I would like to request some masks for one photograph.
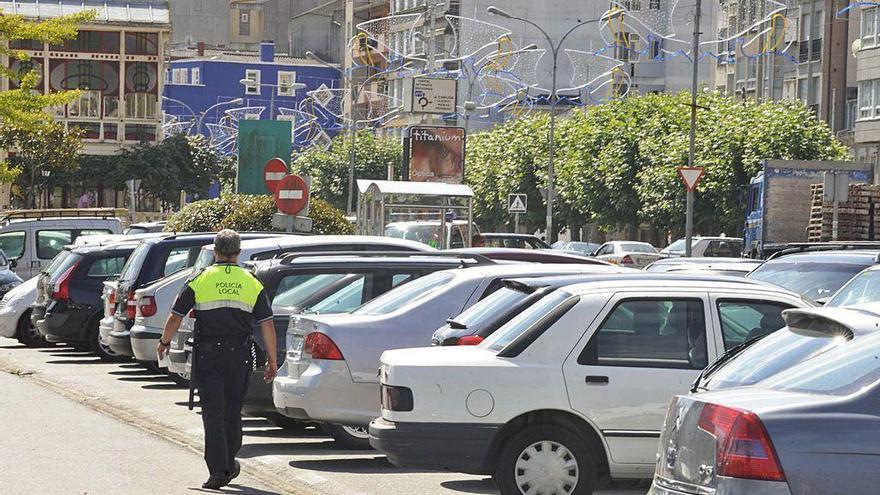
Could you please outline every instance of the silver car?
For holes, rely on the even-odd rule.
[[[428,275],[393,290],[365,304],[350,314],[320,315],[304,315],[291,318],[287,334],[287,357],[273,385],[273,401],[279,412],[291,418],[323,422],[325,430],[342,446],[368,448],[366,425],[379,414],[379,382],[377,374],[380,355],[386,350],[430,345],[432,333],[448,319],[457,316],[465,309],[502,287],[502,279],[583,273],[616,273],[620,268],[600,265],[528,264],[510,264],[445,270]]]
[[[876,494],[880,485],[880,458],[877,454],[880,443],[880,332],[875,332],[799,363],[751,386],[674,397],[670,404],[660,440],[658,458],[650,495],[758,494],[762,495],[847,494]],[[800,331],[846,337],[869,326],[880,327],[880,304],[855,308],[839,308],[824,313],[820,310],[790,310],[786,312],[789,328],[804,324]],[[777,349],[784,360],[786,349]]]

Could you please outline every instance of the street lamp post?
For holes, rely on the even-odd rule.
[[[360,93],[360,88],[354,82],[350,75],[343,70],[329,63],[310,51],[306,51],[306,57],[313,61],[332,69],[339,71],[346,84],[349,88],[350,108],[351,116],[348,128],[350,142],[349,159],[348,182],[347,213],[350,217],[353,214],[354,208],[353,202],[354,176],[356,156],[355,150],[356,144],[357,120],[355,116],[354,104],[358,101]]]
[[[549,139],[548,148],[548,174],[546,199],[547,203],[546,224],[546,235],[550,244],[556,240],[553,231],[553,211],[555,171],[554,167],[556,142],[555,141],[555,129],[556,107],[558,102],[557,87],[558,57],[562,47],[568,36],[579,27],[600,22],[607,21],[607,17],[579,22],[573,26],[555,43],[546,30],[532,20],[515,16],[494,6],[488,6],[487,12],[504,18],[521,21],[534,27],[543,35],[550,49],[552,57],[551,87],[549,99],[550,109]]]

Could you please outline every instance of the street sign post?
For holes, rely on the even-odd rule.
[[[267,161],[264,167],[264,181],[267,188],[274,195],[278,184],[288,173],[288,167],[284,160],[276,157]]]
[[[849,185],[849,173],[844,171],[827,171],[824,175],[823,190],[824,200],[832,202],[833,207],[832,226],[832,241],[838,241],[839,214],[839,203],[848,201]]]
[[[677,170],[680,177],[684,183],[687,190],[686,201],[686,215],[685,238],[685,257],[690,257],[692,253],[693,221],[694,201],[694,192],[700,180],[704,174],[704,168],[690,166],[688,167],[679,167]]]
[[[415,77],[404,80],[404,112],[445,115],[455,113],[457,104],[457,80],[445,78]]]
[[[290,215],[297,215],[305,210],[308,204],[309,198],[309,188],[304,179],[297,175],[287,175],[278,183],[274,195],[276,204],[281,212]]]
[[[519,214],[527,212],[527,195],[522,193],[513,193],[508,195],[508,199],[507,204],[509,213],[513,213],[515,222],[515,233],[519,233]]]

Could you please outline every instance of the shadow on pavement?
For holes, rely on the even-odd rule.
[[[332,446],[334,442],[330,440],[316,442],[312,441],[306,442],[300,442],[286,441],[267,443],[249,443],[242,446],[238,454],[239,458],[251,458],[269,455],[345,455],[345,452],[333,449]]]
[[[342,457],[357,453],[351,451],[333,450],[341,458],[321,460],[313,460],[291,461],[289,465],[296,468],[322,472],[331,472],[365,474],[390,474],[421,473],[427,471],[421,470],[414,470],[397,468],[391,465],[384,456],[378,456],[370,458],[360,458]]]
[[[85,365],[102,363],[102,359],[96,357],[89,359],[68,359],[52,360],[45,362],[48,364],[85,364]]]
[[[120,381],[131,382],[145,382],[168,383],[174,383],[164,375],[158,375],[150,373],[151,374],[132,376],[117,376],[116,379]]]
[[[140,388],[147,390],[178,390],[186,388],[171,382],[168,383],[156,383],[152,384],[144,385]]]
[[[473,494],[498,494],[498,489],[489,477],[481,480],[452,480],[444,481],[439,484],[443,487],[450,490]]]
[[[190,487],[189,490],[196,492],[216,494],[221,493],[243,495],[282,495],[278,492],[270,491],[235,484],[231,484],[219,490],[211,490],[198,487]]]
[[[17,344],[0,346],[0,349],[24,349],[28,347],[23,344]]]

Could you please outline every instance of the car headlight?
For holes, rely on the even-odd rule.
[[[5,294],[12,290],[14,288],[21,284],[23,282],[17,281],[13,282],[11,282],[1,285],[0,286],[0,293]]]

